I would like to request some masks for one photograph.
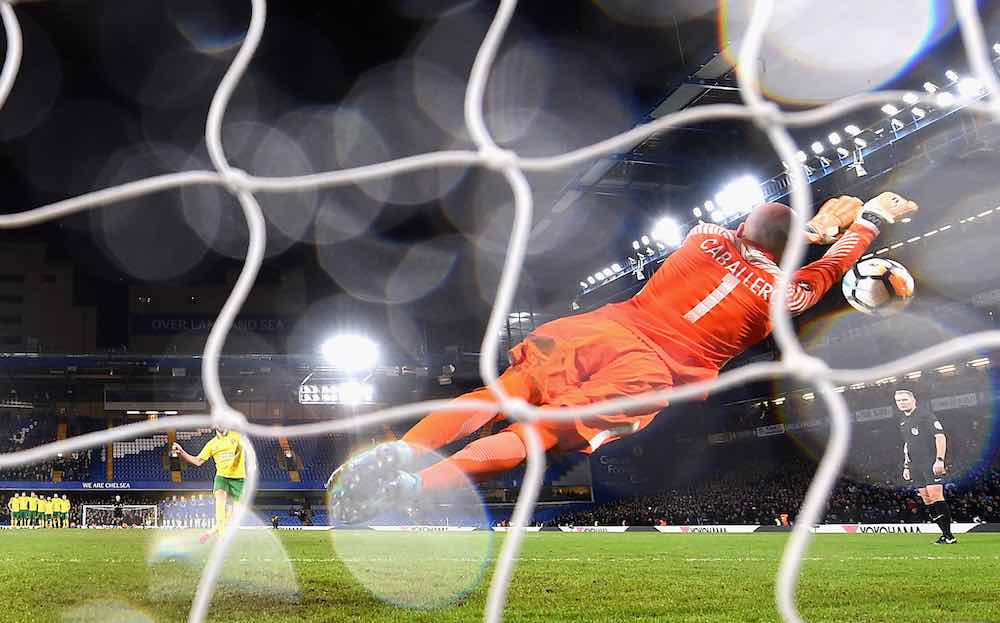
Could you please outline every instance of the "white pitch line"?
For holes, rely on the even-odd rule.
[[[765,562],[776,563],[780,561],[779,556],[767,557],[690,557],[680,558],[668,555],[652,555],[646,556],[611,557],[519,557],[514,560],[521,562],[577,562],[598,564],[609,563],[626,563],[671,561],[692,563],[705,562]],[[988,556],[945,556],[914,555],[910,556],[836,556],[832,557],[818,556],[807,557],[802,560],[808,561],[852,562],[857,561],[977,561],[1000,560],[1000,555]],[[340,558],[333,557],[276,559],[270,558],[240,558],[238,562],[249,563],[280,563],[284,562],[297,563],[364,563],[387,562],[397,564],[404,561],[400,556],[362,557]],[[105,564],[146,563],[151,562],[144,558],[67,559],[47,558],[31,559],[32,564]],[[430,557],[418,556],[411,560],[422,562],[484,562],[495,561],[495,555],[486,558],[470,557]],[[16,564],[24,561],[18,558],[0,558],[0,564]],[[162,562],[181,562],[183,558],[165,558]]]
[[[843,562],[866,561],[917,561],[921,560],[940,561],[1000,560],[1000,556],[864,556],[832,557],[815,556],[801,558],[805,561],[822,561]],[[736,557],[714,557],[710,558],[685,558],[684,562],[779,562],[780,558]]]

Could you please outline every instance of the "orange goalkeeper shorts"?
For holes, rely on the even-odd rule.
[[[673,386],[673,373],[654,348],[624,326],[612,320],[591,313],[556,320],[542,325],[509,352],[511,365],[501,376],[501,382],[508,391],[534,405],[552,408],[587,405],[612,399],[665,389]],[[538,420],[534,424],[546,450],[593,452],[603,444],[643,429],[668,402],[660,402],[635,413],[617,413],[570,420]],[[518,422],[505,429],[517,433],[527,444],[524,429],[527,424]]]

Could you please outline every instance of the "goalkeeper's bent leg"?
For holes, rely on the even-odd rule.
[[[473,442],[449,458],[419,472],[422,483],[422,489],[426,491],[450,489],[462,486],[470,479],[475,482],[486,480],[518,467],[527,457],[527,451],[521,439],[514,433],[508,431],[486,437]]]
[[[473,442],[449,458],[419,472],[422,490],[429,491],[448,489],[464,486],[470,479],[474,482],[485,481],[518,467],[527,460],[527,447],[521,436],[513,430],[509,429],[496,434],[486,437]],[[541,440],[543,451],[549,451],[558,445],[558,438],[542,426],[536,428]],[[513,428],[524,425],[516,424]]]
[[[441,411],[430,413],[414,425],[402,438],[414,451],[415,456],[438,449],[474,433],[494,420],[503,417],[497,409],[471,409],[467,411]],[[532,402],[533,384],[527,375],[518,370],[515,366],[510,366],[499,378],[499,382],[508,395]],[[482,388],[457,397],[454,402],[475,400],[497,403],[495,395],[487,388]]]

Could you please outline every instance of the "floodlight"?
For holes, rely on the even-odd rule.
[[[321,351],[325,358],[333,367],[356,372],[369,371],[375,368],[378,358],[378,347],[374,342],[364,336],[347,334],[330,337],[322,344]]]
[[[643,235],[640,240],[641,240],[642,244],[647,246],[650,244],[650,240],[649,236],[645,235]]]
[[[740,215],[748,213],[756,206],[764,202],[765,198],[759,181],[751,176],[747,175],[736,179],[725,186],[716,196],[716,200],[722,212],[728,215]]]
[[[854,138],[854,142],[856,146],[863,149],[867,147],[868,145],[867,141],[863,139],[859,138]]]
[[[904,94],[902,99],[905,104],[911,105],[915,104],[919,101],[919,97],[916,93],[912,92],[908,92]]]
[[[955,103],[955,99],[954,95],[949,92],[942,92],[938,94],[936,101],[938,106],[942,108],[946,108],[950,107]]]
[[[973,98],[979,95],[983,90],[983,84],[977,79],[970,76],[959,81],[957,89],[958,87],[959,94],[964,98]]]
[[[709,200],[704,203],[705,210],[708,212],[713,212],[715,209],[715,203]]]
[[[824,152],[824,147],[822,143],[817,141],[811,144],[811,148],[814,154],[818,155]]]
[[[580,283],[580,287],[583,289],[585,289],[588,287],[588,283],[585,281],[581,281]]]
[[[852,136],[856,136],[863,131],[857,126],[852,124],[845,127],[845,132]]]
[[[934,83],[930,82],[924,82],[923,87],[928,93],[932,94],[936,93],[939,89]]]
[[[829,134],[828,139],[831,144],[835,146],[841,144],[841,137],[838,132],[834,132]]]
[[[946,78],[953,83],[959,81],[959,75],[954,71],[949,69],[945,73]]]
[[[588,276],[587,278],[587,282],[591,285],[595,285],[597,281],[594,277],[595,276]]]
[[[884,113],[890,116],[894,116],[900,112],[900,109],[892,104],[885,104],[881,109],[883,113]]]
[[[996,54],[1000,55],[1000,43],[995,43],[993,46],[993,50]]]
[[[673,247],[679,246],[682,241],[682,234],[681,229],[677,222],[671,217],[663,217],[655,224],[652,234],[655,239]]]
[[[696,218],[700,218],[702,215],[702,211],[699,207],[695,207],[692,211],[693,214]]]
[[[632,246],[634,250],[638,250],[640,247],[641,246],[639,241],[633,241]]]
[[[616,263],[614,263],[611,268],[615,273],[623,271],[622,270],[622,268],[620,264]]]
[[[912,115],[917,119],[923,119],[927,114],[925,110],[919,107],[913,107],[911,110]]]

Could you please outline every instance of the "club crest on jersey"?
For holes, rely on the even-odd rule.
[[[915,436],[918,436],[919,434],[919,428],[916,427],[912,427],[911,430],[911,434]]]

